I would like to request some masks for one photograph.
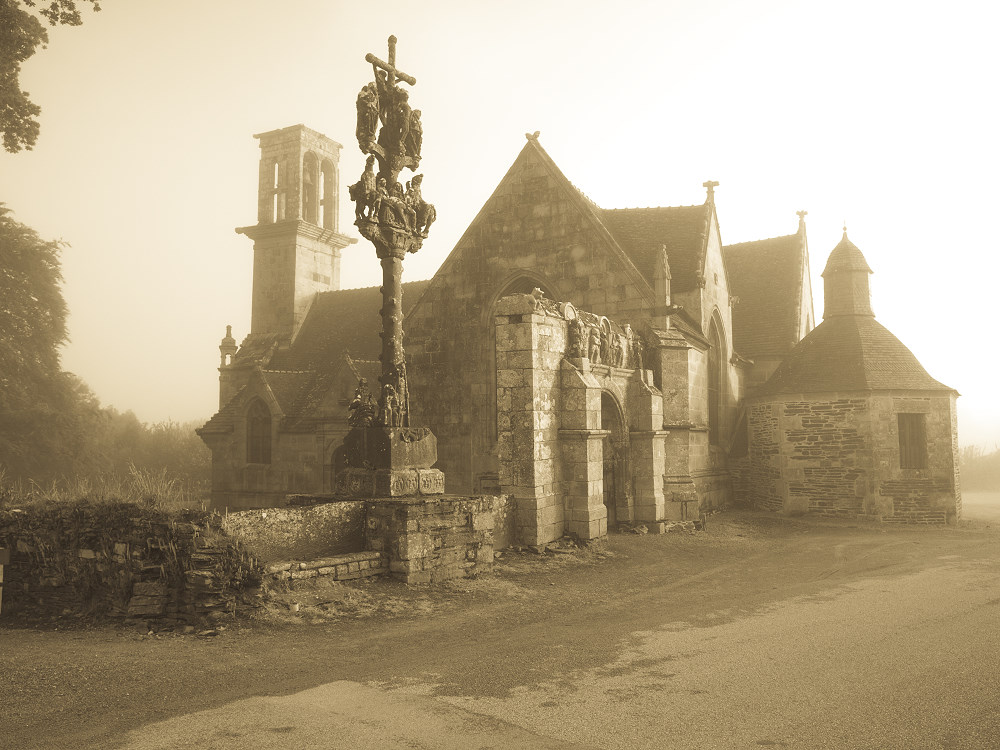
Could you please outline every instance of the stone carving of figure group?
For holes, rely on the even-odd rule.
[[[397,154],[411,157],[416,163],[420,161],[423,135],[420,110],[411,109],[408,99],[408,92],[397,85],[390,86],[386,72],[374,66],[375,80],[365,85],[358,94],[356,105],[357,111],[356,134],[360,149],[365,153],[369,153],[377,142],[387,154]]]
[[[617,334],[601,326],[588,327],[578,317],[569,323],[567,356],[576,357],[587,357],[591,364],[607,364],[612,366],[639,369],[643,367],[643,345],[640,337],[634,334],[629,324],[625,324],[622,334]]]
[[[422,174],[415,175],[407,184],[406,193],[397,181],[388,190],[385,177],[374,175],[375,156],[369,156],[364,170],[359,181],[349,187],[349,196],[355,203],[355,211],[356,221],[369,220],[392,227],[408,230],[427,238],[430,226],[436,220],[436,208],[422,198]]]

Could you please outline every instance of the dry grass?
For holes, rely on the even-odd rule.
[[[0,507],[19,507],[42,503],[55,503],[79,500],[89,500],[93,502],[136,502],[165,511],[188,509],[207,510],[208,496],[204,488],[188,486],[177,478],[168,476],[166,469],[159,471],[143,470],[131,464],[126,474],[108,474],[95,477],[79,477],[40,484],[33,481],[8,481],[4,470],[0,466]]]

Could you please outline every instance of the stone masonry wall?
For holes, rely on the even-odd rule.
[[[876,487],[875,509],[884,521],[902,523],[943,523],[956,520],[962,515],[956,453],[955,396],[946,392],[929,393],[885,392],[872,396],[872,427],[876,473],[875,483]],[[918,469],[900,467],[898,417],[899,413],[924,414],[926,437],[926,467]]]
[[[761,509],[844,517],[866,516],[899,523],[944,523],[960,517],[961,504],[957,472],[954,396],[948,393],[877,392],[789,396],[747,405],[750,433],[748,480],[750,504]],[[927,462],[923,469],[901,468],[897,417],[901,412],[926,414]]]
[[[493,374],[495,356],[491,334],[495,301],[504,295],[506,286],[522,277],[548,289],[554,299],[569,300],[598,314],[612,315],[639,330],[639,321],[647,319],[652,302],[644,297],[643,280],[610,252],[606,239],[579,209],[578,200],[532,149],[526,149],[479,213],[408,316],[405,325],[414,420],[431,427],[438,439],[439,467],[445,472],[448,492],[477,492],[476,480],[483,471],[497,471],[496,443],[489,432],[497,408]]]
[[[782,482],[781,470],[782,464],[779,433],[779,424],[780,404],[767,402],[748,404],[747,410],[749,435],[748,440],[748,466],[746,472],[746,497],[750,506],[760,510],[779,511],[784,509],[786,490]]]
[[[540,544],[559,538],[564,534],[565,522],[559,441],[560,411],[562,407],[560,367],[566,347],[566,321],[556,315],[550,316],[541,311],[533,312],[531,296],[505,297],[498,316],[497,349],[498,454],[503,457],[499,465],[499,485],[514,496],[517,507],[515,524],[518,538]]]
[[[336,499],[313,505],[247,510],[228,513],[222,518],[222,527],[229,535],[240,539],[244,546],[263,563],[290,560],[310,560],[357,552],[363,550],[365,513],[364,501]]]
[[[499,498],[489,497],[423,496],[369,501],[366,532],[366,549],[387,556],[391,575],[409,584],[432,583],[459,577],[469,577],[492,569],[494,554],[494,507]]]
[[[782,402],[781,409],[783,471],[787,484],[786,509],[824,515],[853,517],[863,512],[865,501],[870,492],[870,475],[871,469],[867,399],[863,397],[832,398],[825,394],[818,398]]]

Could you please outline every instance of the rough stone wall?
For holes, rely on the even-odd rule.
[[[286,560],[311,560],[362,551],[364,540],[365,506],[362,500],[336,500],[310,506],[292,506],[276,508],[247,510],[229,513],[222,519],[222,527],[230,536],[238,539],[262,564]]]
[[[748,442],[747,500],[752,507],[762,510],[779,511],[784,510],[786,489],[782,481],[782,464],[780,430],[780,415],[781,407],[780,403],[761,402],[747,404],[749,433]]]
[[[494,497],[429,497],[422,497],[372,501],[368,503],[368,521],[366,527],[366,549],[387,555],[391,575],[407,583],[433,583],[459,577],[470,577],[492,569],[494,554]]]
[[[497,470],[496,445],[489,433],[496,407],[493,375],[495,356],[490,328],[494,324],[492,307],[509,283],[523,277],[549,289],[552,297],[631,323],[637,331],[651,306],[648,284],[610,252],[606,240],[579,208],[578,200],[532,149],[525,150],[458,243],[408,317],[405,326],[414,419],[431,427],[438,439],[439,467],[445,472],[448,492],[472,492],[479,473]]]
[[[783,402],[781,416],[783,452],[786,459],[782,468],[787,488],[786,509],[832,516],[855,516],[863,512],[865,501],[870,492],[869,479],[871,469],[868,402],[863,396],[837,398],[824,395],[817,397]]]
[[[219,527],[217,516],[194,512],[170,514],[129,503],[96,503],[77,501],[0,511],[0,546],[12,550],[11,565],[5,567],[4,611],[20,611],[27,614],[77,617],[82,615],[156,621],[162,624],[192,624],[257,605],[261,571],[259,564],[239,543],[227,537]]]
[[[944,523],[960,516],[961,502],[958,488],[954,396],[946,393],[878,392],[788,396],[747,404],[750,433],[747,481],[751,505],[761,509],[844,517],[867,516],[900,523]],[[900,468],[898,417],[900,413],[926,413],[927,465],[921,469]]]
[[[897,392],[875,394],[872,399],[872,426],[874,453],[876,496],[873,510],[886,521],[909,523],[942,523],[956,520],[961,515],[961,506],[956,453],[957,432],[955,418],[954,395],[948,393],[922,394]],[[898,417],[900,413],[924,413],[927,444],[927,464],[923,469],[900,468]]]

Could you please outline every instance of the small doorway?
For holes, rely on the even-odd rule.
[[[337,477],[346,467],[346,456],[344,446],[341,444],[336,447],[330,455],[329,459],[324,467],[324,492],[333,492],[336,488]]]
[[[619,522],[628,520],[627,499],[625,481],[627,475],[625,458],[626,452],[624,427],[621,411],[614,397],[605,391],[602,395],[601,428],[610,432],[604,437],[603,452],[603,485],[604,501],[607,511],[607,527],[609,532],[616,529]]]

